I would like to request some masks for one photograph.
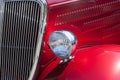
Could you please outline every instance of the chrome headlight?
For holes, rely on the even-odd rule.
[[[51,49],[55,54],[56,55],[61,58],[66,58],[70,56],[73,51],[75,45],[77,41],[74,35],[72,35],[74,34],[68,31],[56,31],[54,32],[50,35],[49,41],[49,45]]]

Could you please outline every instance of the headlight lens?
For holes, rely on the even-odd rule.
[[[74,35],[72,35],[74,34],[68,31],[56,31],[52,33],[49,39],[49,43],[50,47],[55,54],[56,55],[61,58],[66,58],[70,56],[73,50],[73,48],[75,45],[77,41]]]

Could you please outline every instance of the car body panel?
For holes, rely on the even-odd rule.
[[[43,49],[41,53],[42,57],[41,63],[40,65],[44,66],[49,63],[56,57],[51,50],[48,43],[50,35],[55,31],[58,30],[66,30],[71,32],[76,36],[77,40],[77,49],[91,46],[107,44],[120,44],[120,37],[118,37],[120,34],[120,13],[120,1],[118,0],[99,0],[95,1],[93,0],[89,1],[91,0],[47,0],[48,4],[48,13],[46,29],[44,34],[45,34],[43,42]],[[53,2],[54,4],[63,3],[61,2],[65,2],[67,3],[52,6]],[[58,17],[61,15],[62,15],[62,17]],[[61,23],[63,24],[58,24]],[[62,21],[64,22],[61,22]]]
[[[81,49],[76,52],[75,54],[75,58],[71,61],[63,72],[60,76],[58,80],[120,80],[120,46],[118,45],[104,45],[100,46],[97,46],[89,48],[88,48],[81,50]]]
[[[53,32],[59,30],[66,30],[71,32],[76,36],[77,40],[77,44],[76,48],[72,54],[76,54],[78,52],[80,57],[81,51],[79,53],[79,50],[99,45],[112,44],[120,44],[120,36],[119,38],[120,32],[120,0],[47,0],[48,6],[47,4],[48,9],[47,22],[45,31],[44,36],[41,54],[40,59],[40,64],[39,62],[40,71],[39,69],[40,75],[45,72],[43,71],[50,68],[46,68],[48,67],[52,64],[57,57],[56,56],[52,51],[49,46],[49,38],[52,33]],[[78,61],[74,62],[77,66],[77,62]],[[62,80],[61,76],[60,79]],[[75,56],[79,56],[77,55],[75,55]],[[88,66],[90,67],[89,64]],[[91,57],[92,59],[92,56]],[[72,76],[72,73],[71,74]]]

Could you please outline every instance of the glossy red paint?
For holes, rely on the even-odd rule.
[[[85,45],[103,44],[115,43],[119,43],[120,39],[118,36],[119,35],[120,35],[120,15],[120,1],[118,0],[60,0],[62,2],[58,2],[59,0],[58,1],[57,2],[59,3],[54,4],[52,3],[47,6],[49,6],[48,15],[48,21],[46,31],[46,35],[45,40],[47,45],[48,43],[49,36],[53,31],[58,30],[67,30],[73,32],[76,36],[78,40],[78,47]],[[48,4],[50,1],[52,0],[48,0]],[[57,5],[58,4],[60,5]],[[57,6],[54,6],[55,5]]]
[[[48,4],[48,17],[46,29],[44,39],[42,55],[42,60],[41,64],[44,65],[45,65],[51,61],[55,56],[48,46],[48,41],[49,37],[53,31],[60,30],[67,30],[73,32],[77,38],[78,42],[77,44],[77,48],[85,47],[87,46],[91,46],[99,44],[119,44],[120,42],[120,37],[118,37],[120,34],[120,13],[120,1],[118,0],[91,0],[93,1],[89,0],[47,0]],[[55,5],[57,6],[52,6]],[[59,4],[60,3],[62,4]],[[57,5],[58,4],[60,5]]]
[[[58,65],[60,61],[60,59],[58,58],[54,60],[44,69],[44,70],[39,77],[39,79],[37,80],[43,80],[47,77],[49,73],[53,71]],[[56,73],[57,73],[57,72],[56,71]]]
[[[45,31],[42,49],[40,60],[40,65],[39,63],[40,69],[40,75],[45,69],[56,57],[49,47],[48,43],[49,37],[51,34],[53,32],[57,30],[64,30],[71,31],[76,37],[78,41],[76,51],[72,53],[74,54],[77,50],[84,48],[86,48],[89,46],[99,45],[110,44],[120,44],[120,36],[119,38],[120,32],[120,0],[47,0],[48,6],[48,14],[46,30]]]
[[[75,54],[75,59],[72,60],[60,76],[58,80],[120,80],[120,45],[101,45],[103,46],[98,46],[84,49],[80,50],[82,49],[77,50],[77,52]]]

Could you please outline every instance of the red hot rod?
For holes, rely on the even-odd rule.
[[[0,0],[0,79],[3,80],[120,80],[120,0]]]

